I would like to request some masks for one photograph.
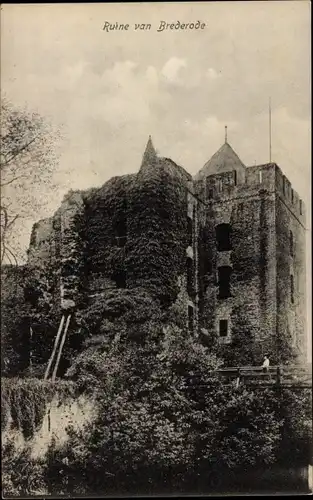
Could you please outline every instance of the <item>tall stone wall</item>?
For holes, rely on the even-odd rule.
[[[206,180],[207,203],[205,224],[202,228],[202,238],[200,238],[200,255],[201,269],[200,290],[201,294],[200,309],[202,326],[218,335],[220,320],[228,320],[228,335],[218,339],[221,343],[232,344],[232,331],[240,332],[242,328],[250,335],[254,343],[250,361],[260,360],[265,352],[270,352],[273,362],[276,357],[276,288],[275,241],[275,213],[274,174],[272,169],[266,169],[260,178],[256,170],[254,177],[249,172],[249,185],[245,183],[238,184],[238,180],[232,171],[210,176]],[[218,298],[218,269],[223,266],[231,267],[231,296],[223,299]],[[231,232],[231,249],[227,251],[218,251],[216,237],[216,227],[221,224],[229,224]]]
[[[307,346],[306,323],[306,298],[305,247],[305,229],[299,221],[284,202],[284,200],[277,193],[276,200],[276,223],[277,245],[277,331],[282,352],[288,344],[290,353],[295,360],[302,361],[305,359]]]

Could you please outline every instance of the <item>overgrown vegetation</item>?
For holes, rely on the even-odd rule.
[[[41,425],[48,405],[52,400],[53,396],[57,395],[61,401],[74,396],[75,392],[75,385],[60,380],[57,385],[50,382],[34,378],[27,378],[23,379],[17,378],[4,378],[2,382],[1,407],[1,427],[3,431],[9,424],[11,429],[16,429],[22,432],[25,439],[28,440],[32,438]]]
[[[2,482],[3,492],[5,496],[14,498],[32,495],[43,495],[47,494],[47,484],[45,478],[47,467],[47,461],[45,457],[41,458],[33,458],[31,454],[31,446],[27,446],[21,451],[17,453],[13,440],[11,440],[2,445]]]
[[[44,460],[33,460],[28,446],[21,452],[14,449],[13,443],[7,442],[3,451],[4,465],[4,490],[6,494],[37,494],[42,491],[55,494],[110,494],[212,491],[215,484],[228,478],[276,463],[288,463],[286,448],[292,453],[293,463],[307,464],[311,413],[309,394],[274,388],[258,390],[242,386],[226,385],[215,375],[223,357],[229,365],[256,364],[253,333],[246,325],[245,317],[237,310],[231,349],[220,346],[211,332],[205,333],[206,347],[186,330],[183,315],[175,301],[179,292],[178,278],[184,273],[188,241],[186,184],[189,176],[169,160],[151,156],[136,176],[115,177],[99,189],[82,194],[85,211],[75,212],[66,234],[72,260],[62,261],[62,274],[81,292],[95,273],[106,292],[79,303],[64,352],[70,366],[65,375],[67,381],[58,381],[57,385],[30,378],[5,380],[3,388],[2,428],[10,424],[21,431],[28,442],[40,426],[47,406],[57,390],[61,400],[84,391],[96,394],[98,415],[82,429],[68,428],[69,440],[60,448],[52,441]],[[53,264],[47,271],[46,282],[40,273],[28,274],[24,284],[25,302],[18,312],[18,300],[13,309],[28,330],[31,324],[24,319],[28,316],[31,320],[34,341],[30,346],[35,364],[42,367],[48,359],[62,312],[53,295],[59,282],[51,276],[63,256],[56,246]],[[210,274],[212,255],[208,255],[200,274]],[[208,247],[203,233],[200,253],[206,253]],[[59,234],[60,220],[55,218],[55,231]],[[200,279],[202,295],[208,283]],[[7,312],[13,299],[10,295],[6,302]],[[13,332],[22,324],[15,322]]]
[[[186,256],[187,240],[187,196],[186,185],[187,179],[182,176],[178,166],[169,164],[165,159],[156,159],[155,164],[143,166],[139,173],[133,191],[129,211],[129,219],[126,261],[126,265],[129,270],[129,279],[130,287],[143,286],[166,306],[171,305],[176,299],[178,292],[178,277],[184,273]]]
[[[47,480],[54,491],[61,491],[73,494],[86,494],[141,493],[191,491],[198,487],[202,492],[212,490],[212,482],[276,463],[281,459],[281,448],[287,427],[293,430],[289,437],[296,436],[292,421],[301,410],[306,417],[311,413],[305,396],[297,399],[291,395],[293,403],[285,413],[280,412],[286,393],[277,394],[273,389],[254,391],[243,386],[236,390],[232,385],[223,385],[213,372],[219,364],[218,359],[181,329],[174,325],[163,326],[152,319],[148,324],[139,325],[138,330],[146,332],[135,339],[120,338],[107,345],[94,343],[80,356],[67,375],[82,383],[99,389],[99,412],[97,420],[80,431],[71,430],[69,442],[61,449],[51,449]],[[307,463],[303,447],[301,461],[299,455],[299,463]],[[305,438],[305,431],[301,429],[300,434]]]
[[[78,391],[97,391],[98,417],[80,430],[69,428],[69,440],[60,449],[52,442],[44,462],[38,461],[34,470],[39,473],[32,481],[53,494],[117,494],[175,492],[214,491],[220,481],[225,487],[225,479],[283,461],[282,451],[291,443],[298,447],[297,463],[306,463],[308,439],[307,430],[301,424],[309,419],[311,409],[306,394],[283,391],[279,393],[272,389],[260,391],[223,384],[214,371],[220,364],[219,359],[170,319],[166,312],[144,289],[121,290],[96,301],[81,314],[81,324],[87,336],[84,351],[76,358],[66,376],[74,381]],[[16,484],[15,471],[8,479],[8,490],[12,482],[24,491],[32,489],[26,479],[27,467]],[[7,463],[20,463],[25,459],[25,451],[10,458],[6,457]],[[42,395],[36,401],[42,405]]]
[[[29,308],[24,300],[24,285],[28,274],[27,269],[24,265],[19,267],[13,266],[3,266],[1,270],[1,342],[2,353],[1,360],[2,376],[15,376],[23,371],[28,366],[29,360]]]

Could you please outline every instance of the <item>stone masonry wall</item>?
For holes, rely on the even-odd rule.
[[[305,229],[299,221],[290,210],[281,197],[277,193],[276,201],[277,261],[277,329],[279,341],[282,346],[290,345],[290,354],[298,361],[304,360],[306,353],[306,303],[305,299],[306,287],[305,258]],[[293,276],[293,294],[291,288],[291,276]],[[292,233],[292,243],[289,240]],[[293,250],[289,247],[292,244]]]
[[[241,317],[245,318],[245,326],[254,340],[254,352],[251,359],[261,361],[264,352],[270,352],[273,362],[276,355],[275,341],[276,323],[276,277],[275,254],[275,198],[273,192],[272,173],[263,176],[261,184],[258,176],[249,187],[245,184],[237,185],[231,182],[233,178],[233,172],[207,178],[207,190],[210,194],[207,207],[207,216],[205,225],[202,229],[203,236],[200,243],[201,260],[201,272],[200,287],[202,298],[200,305],[202,327],[218,334],[220,320],[224,319],[228,321],[228,336],[219,340],[224,343],[232,343],[231,331],[240,329]],[[221,265],[232,267],[231,282],[231,298],[218,299],[218,269]],[[231,228],[232,250],[219,252],[217,248],[215,228],[220,223],[230,224]]]

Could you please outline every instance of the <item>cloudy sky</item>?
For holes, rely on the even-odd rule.
[[[49,193],[40,192],[50,201],[39,217],[52,214],[69,188],[78,189],[100,185],[112,176],[138,171],[149,133],[159,153],[172,158],[194,175],[224,142],[224,124],[228,125],[228,137],[230,143],[246,165],[269,162],[268,106],[269,96],[272,103],[272,160],[278,163],[306,204],[310,206],[310,3],[302,0],[283,2],[235,2],[146,4],[2,5],[1,30],[1,90],[16,106],[25,106],[48,118],[55,127],[62,126],[63,138],[57,146],[61,158],[54,178],[59,185],[59,195],[49,198]],[[169,23],[179,21],[183,23],[201,21],[206,29],[194,31],[156,31],[161,20]],[[130,24],[129,30],[104,32],[102,28],[106,21]],[[28,220],[23,226],[23,238],[27,246],[32,220]],[[151,23],[151,30],[133,30],[135,24]]]

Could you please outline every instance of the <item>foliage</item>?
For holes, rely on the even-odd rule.
[[[187,239],[187,178],[183,177],[179,168],[174,164],[169,165],[166,159],[156,159],[154,163],[142,166],[132,190],[129,206],[128,225],[128,236],[126,250],[126,266],[129,271],[128,281],[131,287],[143,286],[166,306],[171,305],[177,297],[178,291],[178,277],[184,272],[186,255]]]
[[[75,393],[74,386],[66,382],[59,382],[57,386],[48,381],[37,379],[28,378],[22,379],[14,378],[6,379],[4,378],[2,382],[1,415],[1,426],[4,430],[10,422],[11,427],[20,430],[26,440],[31,439],[34,435],[35,431],[39,429],[41,425],[46,411],[47,405],[52,399],[56,392],[61,399],[66,398]]]
[[[86,261],[88,268],[93,270],[93,272],[100,272],[105,276],[110,279],[115,271],[123,267],[124,253],[124,249],[118,247],[117,242],[115,238],[121,236],[124,230],[127,216],[128,204],[130,189],[134,176],[128,174],[127,176],[113,177],[100,188],[96,190],[87,191],[84,195],[84,199],[86,212],[86,224],[88,228],[88,237],[86,249]]]
[[[271,394],[260,395],[243,389],[237,393],[233,386],[224,386],[214,372],[219,363],[217,358],[177,326],[150,322],[150,329],[145,322],[137,328],[146,331],[140,342],[122,338],[108,345],[94,344],[83,353],[68,373],[69,377],[75,376],[79,383],[88,383],[98,391],[99,412],[97,420],[80,431],[70,430],[70,439],[63,449],[53,451],[53,458],[48,471],[48,480],[63,491],[67,484],[57,482],[61,471],[67,482],[68,492],[85,493],[114,492],[114,488],[126,492],[137,492],[158,491],[161,486],[168,492],[188,487],[199,474],[208,482],[210,475],[273,462],[280,438],[280,423],[276,418],[274,400]]]
[[[29,336],[28,317],[29,313],[29,309],[24,299],[24,292],[23,288],[27,273],[26,268],[22,266],[18,267],[14,266],[3,266],[1,272],[1,336],[2,358],[2,372],[3,376],[13,376],[22,372],[28,364],[29,360],[29,343],[27,340]]]
[[[23,218],[38,215],[38,208],[43,209],[43,200],[42,191],[39,202],[38,194],[39,186],[41,190],[49,188],[50,194],[53,189],[52,177],[57,159],[55,145],[60,133],[54,130],[49,123],[36,113],[32,113],[27,110],[17,109],[7,99],[1,98],[1,152],[0,161],[1,183],[1,265],[4,260],[16,265],[19,251],[17,233],[18,222],[22,223]]]
[[[247,323],[246,316],[247,312],[247,308],[243,309],[242,307],[236,307],[233,311],[232,316],[234,320],[232,327],[231,349],[229,345],[221,345],[217,347],[217,352],[224,360],[226,366],[243,366],[254,365],[258,366],[263,361],[256,349],[256,344],[253,332]]]
[[[6,443],[2,448],[2,490],[4,494],[4,497],[20,497],[32,495],[45,494],[47,490],[46,486],[45,477],[47,465],[45,459],[34,459],[31,455],[31,447],[28,446],[21,450],[17,450],[12,440]]]
[[[159,159],[155,165],[150,165],[140,171],[137,176],[132,175],[112,178],[98,190],[94,190],[85,194],[86,224],[88,228],[88,239],[86,249],[86,266],[95,273],[100,273],[106,279],[114,283],[118,274],[125,273],[128,288],[143,288],[166,305],[170,305],[175,299],[178,293],[177,278],[183,272],[185,261],[187,211],[186,202],[186,180],[177,166],[169,165],[169,160]]]
[[[298,464],[306,466],[312,459],[312,393],[311,389],[298,389],[297,387],[293,390],[283,388],[278,396],[278,410],[284,424],[282,428],[282,437],[279,452],[280,461],[290,466],[294,464]]]

